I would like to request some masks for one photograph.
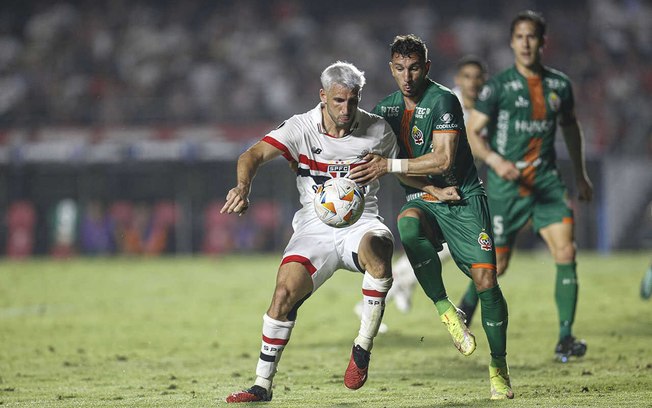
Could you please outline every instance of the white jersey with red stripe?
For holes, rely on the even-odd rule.
[[[394,158],[398,153],[396,137],[388,123],[381,117],[358,108],[349,134],[339,138],[327,134],[323,128],[321,103],[317,107],[303,114],[295,115],[281,124],[278,128],[270,132],[263,140],[281,150],[285,159],[298,163],[297,186],[300,196],[300,201],[303,207],[296,214],[301,217],[315,217],[312,201],[318,186],[331,178],[347,176],[351,169],[363,163],[362,158],[368,153],[375,153],[384,157]],[[365,187],[365,215],[378,215],[377,193],[380,183],[376,180]]]

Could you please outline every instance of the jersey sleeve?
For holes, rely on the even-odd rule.
[[[268,133],[262,140],[263,141],[275,147],[281,151],[283,156],[289,161],[299,161],[299,143],[301,136],[300,128],[297,122],[294,118],[290,118],[282,123],[275,129]]]
[[[399,152],[399,148],[397,142],[397,138],[390,125],[384,119],[382,121],[384,125],[383,134],[383,140],[381,156],[388,158],[396,158]]]
[[[432,129],[433,133],[444,132],[460,132],[464,130],[464,119],[461,105],[454,93],[446,93],[438,97],[433,107],[432,118]]]
[[[574,108],[574,97],[571,80],[566,80],[563,94],[561,96],[562,102],[561,109],[562,113],[567,114],[571,113]]]
[[[498,109],[499,98],[500,89],[498,81],[492,79],[485,84],[482,89],[475,104],[474,109],[491,117],[496,116]]]

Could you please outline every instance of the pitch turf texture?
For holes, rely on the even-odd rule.
[[[252,384],[260,343],[262,315],[269,304],[279,256],[230,256],[216,259],[202,258],[37,260],[20,262],[0,261],[0,405],[10,407],[202,407],[222,405],[227,394]],[[553,266],[547,253],[517,253],[508,275],[501,282],[510,310],[508,354],[516,400],[503,402],[489,402],[488,351],[483,331],[476,322],[471,326],[478,339],[478,349],[468,358],[456,351],[432,307],[419,288],[412,311],[404,316],[388,304],[385,321],[391,330],[378,338],[373,351],[368,384],[354,392],[343,387],[343,377],[359,322],[351,310],[360,296],[361,275],[340,271],[300,309],[298,322],[277,374],[273,401],[265,406],[290,407],[431,407],[492,406],[536,407],[549,406],[652,406],[652,302],[639,299],[639,283],[650,262],[649,253],[626,253],[605,257],[584,252],[579,258],[581,290],[575,332],[589,342],[585,360],[564,364],[553,362],[553,349],[557,339],[557,317],[553,299]],[[456,301],[468,281],[452,264],[446,264],[444,273],[451,297]]]

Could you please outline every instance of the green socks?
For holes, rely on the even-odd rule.
[[[436,306],[439,301],[445,300],[449,303],[442,278],[442,269],[440,260],[436,250],[421,229],[418,219],[410,217],[403,217],[398,222],[398,227],[402,244],[413,268],[417,279],[426,294],[435,304],[440,315],[450,306],[448,306],[442,311],[438,310],[445,305]]]
[[[578,289],[576,270],[576,262],[566,264],[556,264],[557,271],[556,276],[555,295],[555,299],[557,307],[560,327],[559,340],[572,334],[572,326],[575,314],[577,301]]]
[[[506,347],[506,335],[508,323],[508,308],[499,285],[478,293],[480,301],[483,328],[487,337],[492,358],[492,366],[497,367],[502,367],[505,365]]]

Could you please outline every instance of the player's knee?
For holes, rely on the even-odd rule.
[[[375,254],[377,254],[384,259],[390,260],[393,253],[394,246],[392,236],[387,232],[383,231],[379,231],[373,233],[369,235],[368,242],[370,250]]]
[[[392,236],[388,232],[382,231],[376,231],[366,235],[358,257],[362,263],[364,268],[369,274],[375,278],[387,278],[391,277],[391,260],[394,246]]]
[[[555,253],[553,254],[556,262],[559,263],[569,263],[575,261],[576,251],[576,245],[572,242],[567,242],[562,244],[555,247]]]
[[[471,274],[477,290],[482,291],[495,287],[497,284],[496,271],[492,269],[483,268],[471,269]]]
[[[424,237],[421,236],[419,224],[419,219],[411,217],[403,217],[398,220],[398,228],[400,236],[401,242],[405,248],[413,248],[418,245],[419,241]]]
[[[506,273],[509,262],[508,260],[504,260],[502,261],[497,261],[496,267],[497,267],[496,271],[496,275],[499,276],[501,276]]]
[[[510,258],[509,254],[502,254],[498,255],[497,253],[496,262],[496,274],[497,276],[501,276],[506,273],[508,266],[509,266]]]

